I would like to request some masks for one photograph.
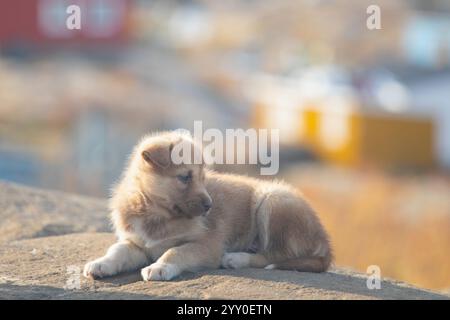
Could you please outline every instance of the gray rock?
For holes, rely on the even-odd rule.
[[[104,200],[74,195],[56,191],[48,191],[27,187],[12,183],[0,182],[0,244],[13,240],[48,236],[59,235],[77,232],[95,231],[106,232],[111,230],[109,223],[106,201]]]
[[[195,273],[186,273],[173,281],[165,282],[142,282],[138,271],[98,280],[85,279],[81,274],[85,262],[103,255],[107,248],[116,240],[112,234],[104,233],[83,233],[16,241],[10,243],[0,248],[0,299],[175,299],[353,299],[448,299],[448,296],[412,287],[404,283],[383,279],[380,290],[367,290],[365,276],[354,272],[338,269],[326,273],[318,274],[287,271],[256,269],[228,270],[214,270]]]

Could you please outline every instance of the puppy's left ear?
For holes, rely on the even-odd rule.
[[[151,165],[159,168],[166,169],[171,165],[171,154],[173,147],[173,143],[167,144],[156,145],[152,146],[146,150],[144,150],[141,154],[144,160]]]

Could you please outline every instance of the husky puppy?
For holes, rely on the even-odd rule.
[[[170,280],[184,272],[208,268],[247,268],[245,267],[293,270],[309,272],[322,272],[327,270],[332,262],[333,257],[328,236],[315,213],[299,191],[284,183],[263,181],[244,176],[218,173],[205,168],[203,164],[175,164],[171,156],[174,146],[180,143],[188,143],[195,152],[201,152],[190,136],[176,131],[145,136],[134,149],[120,182],[114,189],[110,204],[112,220],[118,240],[109,248],[104,256],[85,264],[84,276],[94,278],[110,276],[123,272],[140,269],[143,280]]]

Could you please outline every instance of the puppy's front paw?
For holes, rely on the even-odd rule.
[[[179,274],[179,268],[174,264],[165,263],[159,262],[155,262],[149,266],[142,269],[141,274],[144,281],[161,281],[170,280],[175,277]]]
[[[248,253],[242,252],[236,252],[234,253],[225,253],[222,259],[222,267],[229,269],[235,269],[247,267],[249,266],[250,258]]]
[[[99,259],[86,263],[83,271],[83,275],[87,278],[94,278],[92,279],[101,278],[106,276],[110,276],[114,274],[114,271],[110,263],[100,259]]]

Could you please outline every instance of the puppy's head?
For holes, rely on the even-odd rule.
[[[169,213],[175,217],[193,217],[207,214],[212,206],[212,200],[205,187],[205,175],[203,161],[200,149],[188,134],[176,132],[170,132],[144,138],[138,146],[134,156],[139,170],[139,179],[144,192],[150,196],[151,200],[166,208]]]

